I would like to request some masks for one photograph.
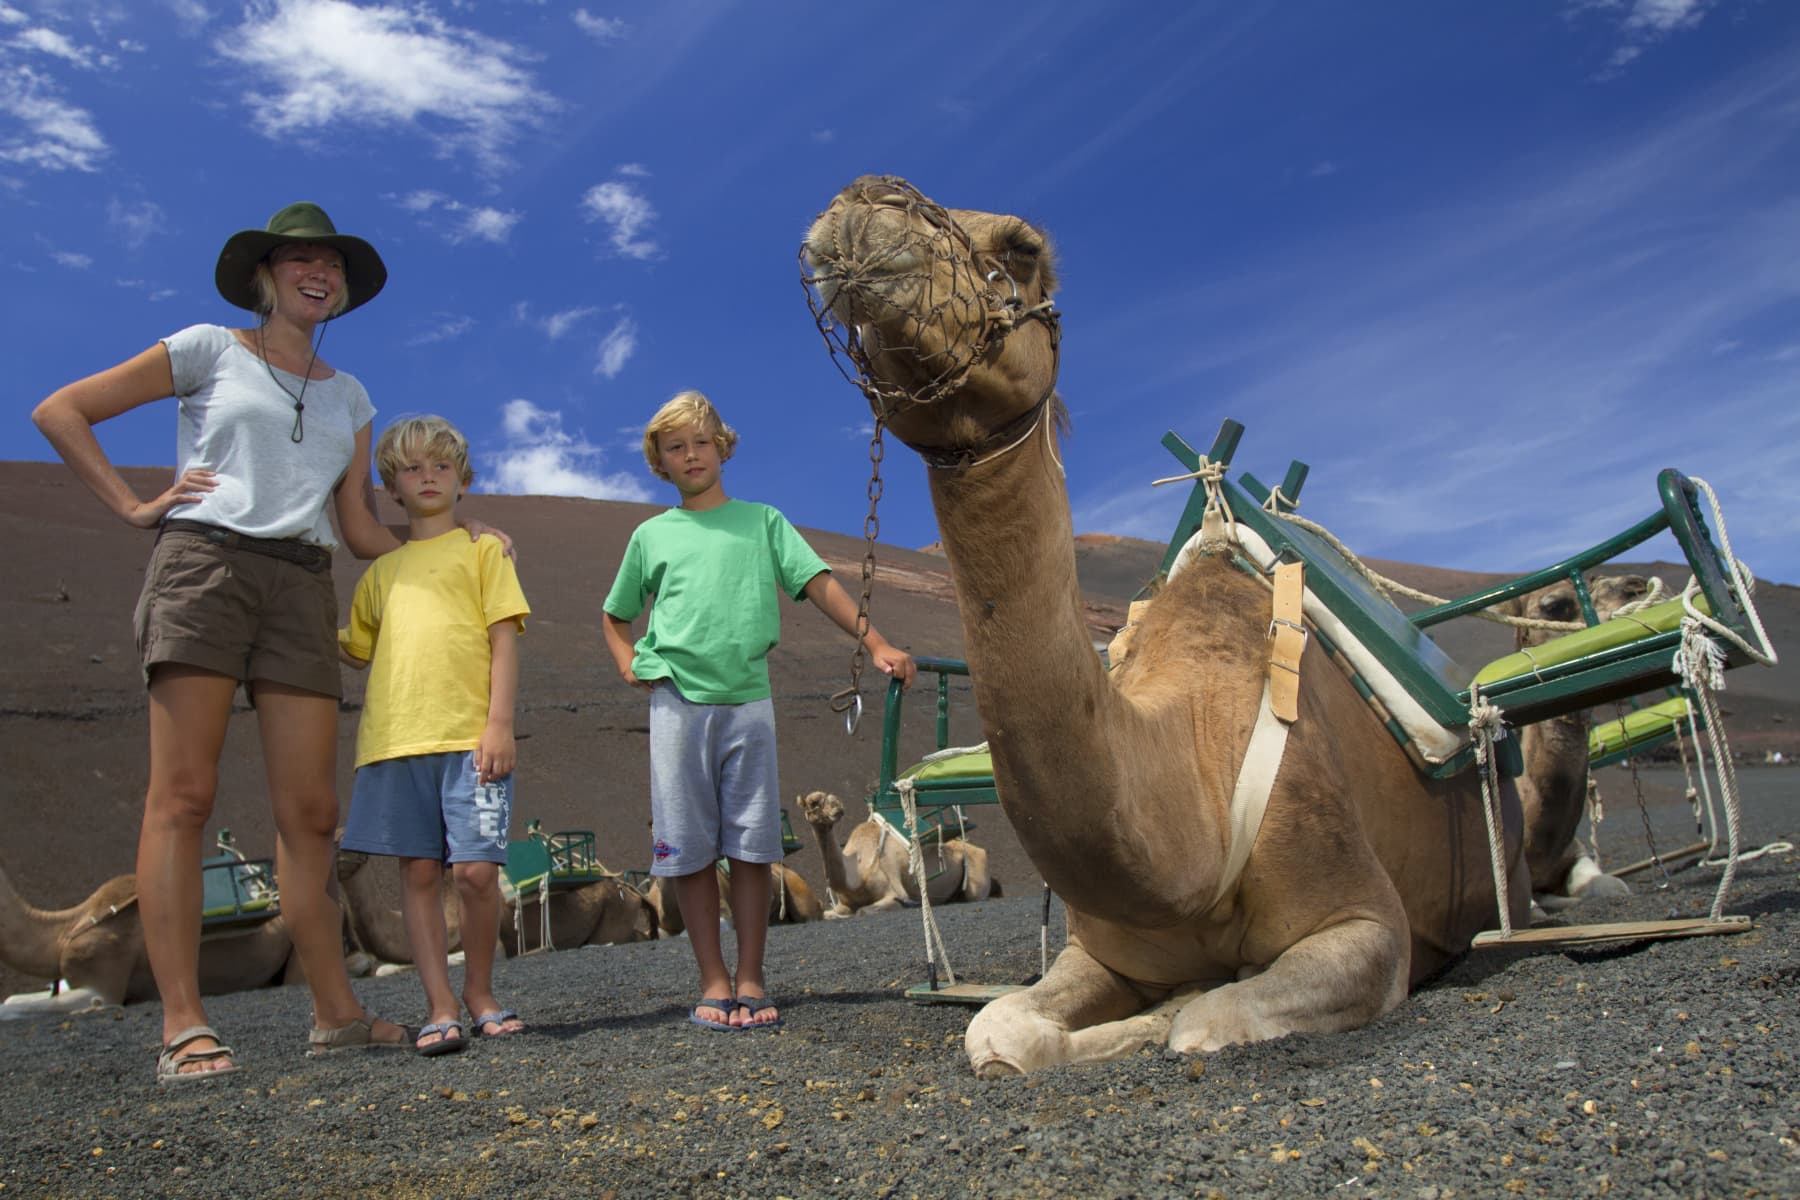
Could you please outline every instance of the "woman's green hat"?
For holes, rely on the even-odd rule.
[[[372,245],[357,237],[339,234],[327,214],[317,204],[304,202],[287,205],[271,217],[265,229],[240,231],[228,239],[219,256],[214,277],[219,293],[232,305],[259,313],[262,301],[255,283],[255,269],[276,247],[295,242],[316,243],[332,247],[343,256],[349,300],[345,313],[373,299],[385,285],[388,271]]]

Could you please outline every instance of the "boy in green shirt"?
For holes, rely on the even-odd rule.
[[[672,878],[699,969],[700,997],[689,1020],[718,1030],[767,1029],[780,1024],[780,1013],[766,991],[763,963],[773,864],[781,859],[779,781],[767,654],[779,640],[779,593],[810,600],[846,633],[856,636],[858,608],[790,523],[770,506],[729,499],[721,483],[722,463],[731,457],[737,438],[703,394],[686,390],[661,407],[644,430],[644,456],[653,473],[677,486],[682,505],[651,518],[635,529],[603,609],[605,642],[624,681],[651,693],[650,731],[653,875]],[[725,967],[719,933],[719,897],[712,865],[722,856],[727,859],[738,946],[736,977]],[[909,686],[917,671],[912,657],[869,628],[864,641],[874,665]],[[633,645],[632,623],[655,596],[645,635]]]

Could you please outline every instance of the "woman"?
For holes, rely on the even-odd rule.
[[[136,868],[138,900],[150,963],[164,1006],[163,1045],[155,1073],[160,1084],[213,1079],[238,1067],[232,1051],[207,1024],[198,983],[202,834],[214,806],[218,765],[235,690],[241,680],[256,711],[277,834],[277,865],[283,911],[313,997],[312,1051],[405,1045],[406,1030],[366,1014],[351,988],[342,958],[339,911],[327,891],[338,811],[335,788],[339,679],[330,550],[336,543],[325,507],[333,503],[344,541],[356,558],[371,559],[400,543],[374,516],[368,480],[372,407],[362,384],[317,357],[326,322],[373,299],[386,282],[386,267],[367,241],[339,234],[321,208],[305,203],[284,207],[263,230],[244,230],[226,241],[214,277],[225,300],[260,315],[254,329],[190,326],[121,364],[58,389],[34,410],[34,422],[69,466],[109,509],[134,526],[159,530],[136,615],[139,652],[149,692],[150,774]],[[107,460],[92,428],[104,420],[171,395],[180,397],[176,483],[149,501],[141,500]]]

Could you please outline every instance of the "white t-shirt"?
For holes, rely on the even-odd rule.
[[[229,329],[215,325],[193,325],[164,339],[170,358],[179,411],[176,471],[204,467],[216,472],[217,488],[198,503],[178,507],[172,516],[209,523],[259,538],[296,538],[330,548],[338,544],[325,510],[332,493],[352,461],[357,433],[371,423],[375,411],[363,386],[346,371],[311,381],[269,365],[243,346]],[[295,400],[304,382],[303,439],[294,442]]]

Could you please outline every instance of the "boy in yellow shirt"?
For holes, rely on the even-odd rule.
[[[492,990],[500,909],[499,868],[506,860],[515,758],[514,715],[518,670],[516,639],[529,612],[511,561],[493,536],[472,541],[456,522],[455,506],[472,479],[466,439],[442,417],[402,418],[382,434],[374,454],[381,481],[409,518],[410,540],[373,562],[355,589],[349,626],[338,633],[344,659],[355,667],[372,667],[358,731],[355,784],[341,847],[399,859],[405,927],[431,1014],[414,1042],[419,1053],[433,1057],[465,1048],[464,1003],[473,1017],[472,1035],[495,1036],[523,1031],[517,1012],[501,1007]],[[465,971],[461,1004],[451,988],[440,890],[444,863],[449,863],[460,905]]]

